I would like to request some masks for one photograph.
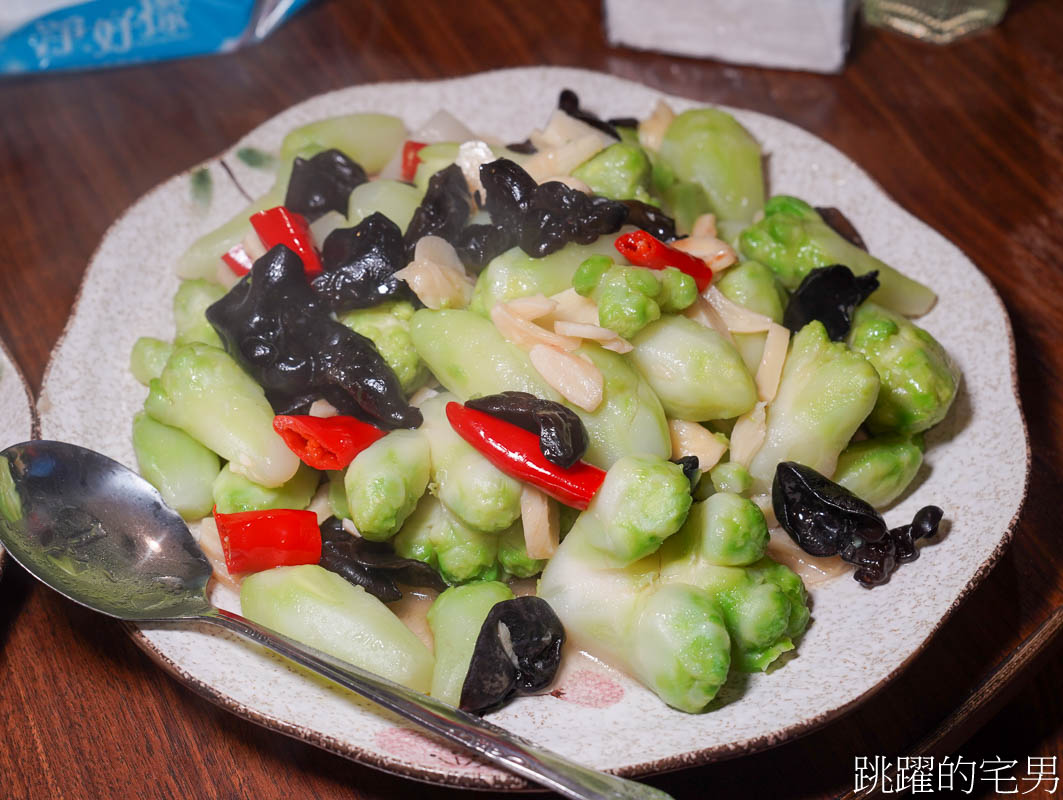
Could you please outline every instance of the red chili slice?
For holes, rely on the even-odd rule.
[[[421,161],[419,155],[419,151],[426,146],[426,143],[409,140],[405,142],[402,150],[401,169],[402,179],[406,181],[412,181],[416,173],[417,168]]]
[[[582,510],[586,508],[604,480],[606,472],[581,460],[568,468],[561,467],[547,460],[541,451],[538,436],[517,426],[480,411],[452,402],[446,406],[446,415],[453,429],[502,472],[535,486],[562,503]]]
[[[674,267],[691,276],[695,281],[699,292],[703,291],[710,285],[713,275],[711,268],[701,259],[672,247],[660,241],[646,231],[639,230],[618,237],[615,242],[615,249],[633,265],[654,269],[662,270],[668,267]]]
[[[325,470],[345,469],[357,454],[384,436],[386,432],[351,416],[316,417],[307,415],[277,415],[273,422],[274,430],[282,437],[289,448],[306,464],[316,469]]]
[[[319,255],[313,245],[309,225],[304,217],[282,206],[278,206],[252,215],[249,220],[267,251],[278,244],[286,245],[301,258],[307,277],[313,277],[323,271]]]
[[[242,243],[238,243],[223,255],[222,259],[235,275],[242,276],[248,273],[254,264],[244,247]]]
[[[322,543],[316,513],[304,510],[280,509],[223,514],[214,509],[214,516],[228,571],[232,573],[257,572],[279,566],[290,566],[319,563],[321,557]]]

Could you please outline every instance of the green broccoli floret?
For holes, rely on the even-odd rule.
[[[497,561],[499,534],[487,533],[470,528],[446,509],[436,498],[429,494],[422,497],[412,514],[407,518],[402,528],[392,541],[396,553],[403,557],[422,561],[436,568],[447,583],[453,585],[476,581],[497,580],[505,574]]]
[[[793,336],[776,395],[767,412],[765,442],[753,459],[748,470],[754,479],[754,493],[766,494],[770,489],[777,465],[784,461],[795,461],[810,467],[825,475],[833,474],[839,455],[871,411],[879,394],[879,378],[873,366],[860,353],[852,352],[843,342],[831,342],[822,323],[813,320]]]
[[[876,369],[881,379],[881,390],[867,423],[872,432],[893,432],[909,434],[926,430],[944,418],[956,395],[960,376],[941,346],[927,331],[900,316],[869,302],[857,309],[848,338],[849,346],[866,357]]]
[[[272,509],[305,509],[309,504],[318,486],[320,473],[302,463],[293,477],[281,486],[272,488],[264,487],[235,472],[226,464],[212,484],[212,494],[216,510],[223,514]]]
[[[703,194],[721,223],[736,222],[749,223],[764,204],[764,180],[762,166],[762,154],[759,144],[731,115],[718,109],[705,108],[682,112],[671,122],[662,140],[659,156],[671,169],[679,181],[695,185]]]
[[[656,272],[661,285],[661,290],[656,299],[662,313],[679,313],[694,303],[698,296],[696,281],[689,275],[673,267],[668,267]]]
[[[577,293],[593,298],[598,306],[599,324],[626,338],[632,337],[648,324],[660,318],[662,313],[677,313],[692,304],[697,299],[697,289],[693,278],[677,269],[670,267],[664,270],[655,270],[639,267],[616,265],[608,256],[593,256],[582,263],[573,278],[573,287]]]
[[[286,483],[297,471],[300,461],[273,428],[274,412],[261,388],[225,350],[200,343],[194,343],[175,348],[159,378],[151,379],[145,410],[155,421],[178,428],[229,462],[231,470],[263,486],[276,487]]]
[[[632,340],[633,350],[628,356],[659,398],[668,416],[673,419],[703,421],[737,417],[753,408],[757,400],[757,392],[753,378],[735,347],[714,330],[681,315],[668,315],[644,327]]]
[[[523,527],[519,520],[501,534],[499,539],[498,560],[502,568],[508,573],[518,578],[527,578],[539,574],[547,562],[546,559],[533,559],[528,555]]]
[[[604,149],[572,171],[572,176],[587,183],[595,194],[618,200],[634,199],[646,203],[655,203],[649,191],[652,169],[650,159],[642,148],[636,144],[620,142]]]
[[[860,497],[873,506],[880,508],[888,505],[900,495],[915,477],[922,463],[924,446],[922,433],[912,436],[900,434],[888,434],[850,444],[839,457],[837,467],[832,480]]]
[[[725,682],[731,659],[731,644],[721,607],[704,590],[692,585],[662,584],[659,573],[660,561],[655,554],[618,568],[590,539],[605,524],[600,514],[589,509],[583,512],[544,570],[537,594],[548,602],[563,623],[568,639],[580,648],[625,669],[674,707],[693,713],[702,711]]]
[[[174,349],[174,344],[151,337],[140,337],[135,341],[130,357],[130,370],[137,381],[146,386],[150,384],[151,380],[160,376]]]
[[[347,469],[344,479],[347,507],[355,525],[364,538],[376,541],[385,541],[397,532],[427,490],[430,468],[430,451],[428,437],[420,430],[394,430],[357,454]]]
[[[709,475],[715,491],[720,492],[729,492],[741,495],[747,494],[752,489],[752,478],[746,468],[737,462],[724,462],[718,464],[710,470]]]
[[[423,385],[429,374],[427,368],[418,356],[410,338],[409,323],[414,311],[413,305],[405,301],[392,301],[369,308],[350,311],[340,316],[339,320],[350,329],[370,339],[380,354],[395,373],[403,390],[408,394]]]
[[[589,545],[598,550],[600,561],[617,566],[625,566],[657,550],[661,542],[676,532],[683,523],[691,506],[690,483],[679,465],[656,457],[642,456],[627,456],[616,462],[608,471],[605,480],[586,511],[581,514],[569,535],[580,529]]]
[[[198,342],[211,345],[219,348],[223,346],[217,333],[207,320],[205,314],[205,309],[225,295],[226,290],[218,284],[199,279],[182,281],[173,299],[173,309],[176,329],[174,342],[175,346]]]
[[[856,276],[876,271],[879,287],[871,297],[875,301],[897,312],[910,316],[921,315],[930,309],[936,299],[934,292],[922,284],[906,276],[849,242],[826,224],[818,213],[808,203],[793,197],[780,195],[771,198],[765,206],[763,219],[742,231],[739,242],[742,255],[770,267],[787,290],[794,290],[813,269],[838,264],[848,266]]]

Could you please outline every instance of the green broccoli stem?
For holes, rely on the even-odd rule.
[[[135,415],[133,423],[133,446],[141,475],[159,491],[167,505],[177,511],[185,520],[195,520],[210,514],[213,503],[212,486],[222,467],[217,455],[181,430],[161,423],[142,412]]]
[[[509,587],[499,581],[485,581],[448,588],[437,597],[428,612],[427,618],[435,643],[435,662],[430,693],[434,697],[455,707],[459,705],[463,685],[467,675],[477,639],[486,617],[495,604],[514,597]]]

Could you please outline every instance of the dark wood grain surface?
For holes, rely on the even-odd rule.
[[[796,123],[839,147],[867,170],[900,204],[954,241],[993,280],[1014,322],[1022,394],[1033,446],[1033,469],[1027,508],[1006,556],[901,677],[862,707],[810,736],[762,754],[655,778],[652,782],[679,797],[827,797],[851,788],[854,756],[904,753],[949,715],[1001,660],[1063,604],[1063,545],[1058,503],[1063,495],[1063,340],[1063,3],[1053,0],[1014,1],[1002,27],[947,48],[931,47],[883,32],[860,30],[846,71],[837,77],[748,68],[607,47],[598,5],[570,0],[449,2],[324,0],[303,11],[264,44],[235,54],[94,73],[22,78],[0,82],[0,331],[36,391],[88,259],[107,227],[144,192],[171,175],[216,154],[256,125],[293,103],[326,90],[378,80],[439,78],[510,66],[549,64],[599,69],[681,95],[763,111]],[[134,646],[121,627],[61,600],[10,563],[0,583],[0,795],[7,797],[185,797],[449,798],[458,792],[418,785],[342,760],[224,713],[168,677]],[[1052,645],[947,741],[968,759],[1015,759],[1014,776],[1023,778],[1029,757],[1063,755],[1063,663]],[[992,797],[993,785],[981,782],[972,795]],[[993,464],[985,465],[985,481],[994,481]],[[1028,796],[1050,796],[1044,784]]]

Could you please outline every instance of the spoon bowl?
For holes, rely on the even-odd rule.
[[[181,517],[166,505],[157,490],[125,466],[94,451],[57,442],[31,441],[8,448],[0,456],[0,490],[7,501],[0,504],[0,538],[15,560],[35,576],[71,600],[112,617],[133,621],[198,617],[212,609],[205,592],[212,570]]]
[[[483,720],[303,644],[231,612],[212,606],[205,593],[212,570],[180,516],[165,505],[158,491],[133,471],[101,454],[69,443],[37,440],[11,446],[0,453],[0,541],[18,563],[45,584],[83,606],[115,618],[137,622],[208,621],[266,647],[510,771],[575,800],[668,800],[669,795],[649,786],[581,766]]]

